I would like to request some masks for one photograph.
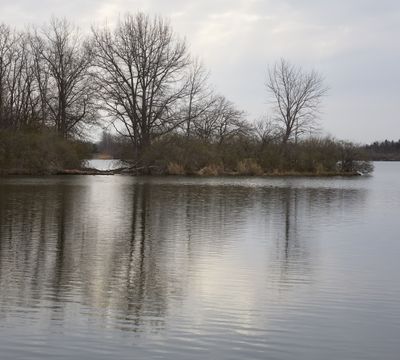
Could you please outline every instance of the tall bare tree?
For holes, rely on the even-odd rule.
[[[92,52],[87,41],[82,40],[78,30],[66,20],[53,18],[49,25],[36,32],[33,38],[32,45],[35,55],[35,61],[37,82],[41,97],[43,115],[48,116],[60,136],[68,137],[82,131],[82,125],[95,120],[95,104],[93,83],[91,79]]]
[[[195,59],[190,63],[188,78],[188,89],[183,108],[185,121],[184,126],[184,130],[187,136],[190,136],[194,130],[196,121],[209,110],[216,101],[217,97],[213,96],[213,92],[208,83],[209,74],[202,63],[199,59]]]
[[[127,15],[119,21],[115,29],[111,30],[106,26],[100,29],[93,29],[93,40],[96,57],[97,76],[103,110],[115,125],[116,129],[121,129],[118,123],[122,123],[124,130],[139,154],[150,145],[152,140],[175,129],[183,123],[179,104],[186,95],[188,90],[187,71],[189,59],[185,42],[176,38],[168,22],[159,17],[152,18],[141,13],[134,15]]]
[[[316,126],[322,98],[327,94],[328,89],[324,84],[323,78],[318,72],[314,71],[306,72],[301,68],[293,65],[283,59],[278,63],[273,66],[275,67],[269,69],[266,86],[270,93],[275,106],[274,110],[277,122],[279,123],[282,130],[282,140],[285,143],[294,137],[296,138],[306,132],[314,130]]]
[[[18,34],[10,29],[6,24],[0,24],[0,122],[1,128],[10,128],[14,127],[14,120],[12,116],[13,111],[12,107],[14,94],[12,88],[13,76],[17,69],[15,67],[15,61],[17,60],[18,38]]]
[[[35,80],[32,58],[27,34],[23,33],[17,35],[13,59],[12,62],[12,73],[9,79],[10,102],[11,116],[13,119],[15,128],[38,127],[39,124],[37,123],[38,117],[37,111],[38,97]]]
[[[35,91],[35,85],[32,64],[32,58],[26,34],[12,30],[7,26],[1,23],[0,28],[0,127],[12,129],[16,130],[28,126],[34,126],[33,122],[36,118],[37,95]]]

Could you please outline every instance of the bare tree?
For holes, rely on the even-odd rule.
[[[240,135],[244,135],[250,131],[250,127],[243,118],[243,112],[235,108],[234,104],[225,98],[224,96],[219,95],[214,97],[210,103],[210,105],[204,113],[199,117],[198,117],[194,123],[195,134],[201,138],[208,141],[215,141],[220,144],[224,142],[229,137]]]
[[[32,57],[32,65],[38,99],[38,111],[41,127],[54,127],[55,123],[51,120],[50,111],[48,104],[50,96],[52,90],[50,84],[50,74],[42,56],[45,50],[45,43],[43,39],[39,37],[35,29],[32,33],[28,33]]]
[[[187,136],[191,135],[194,129],[195,121],[207,112],[215,102],[216,98],[208,85],[208,81],[209,75],[204,66],[199,59],[195,59],[190,65],[188,80],[188,89],[183,106],[184,118],[185,118],[184,129]]]
[[[13,119],[15,128],[37,127],[37,109],[38,99],[34,74],[32,58],[27,35],[23,33],[17,35],[12,63],[12,73],[9,79],[8,87],[10,92],[10,102],[11,116]]]
[[[169,24],[160,17],[151,18],[145,14],[139,13],[135,15],[128,15],[118,22],[116,28],[112,31],[106,26],[101,29],[93,29],[93,40],[96,57],[97,77],[102,104],[102,109],[111,120],[118,131],[122,130],[117,123],[122,123],[124,130],[134,146],[138,155],[149,146],[152,140],[174,130],[184,122],[179,104],[188,93],[187,70],[189,59],[185,42],[176,38]]]
[[[11,117],[11,107],[12,97],[9,85],[10,85],[10,78],[12,77],[13,69],[13,63],[16,57],[15,51],[16,49],[17,36],[6,24],[0,24],[0,122],[1,128],[10,128],[13,124]]]
[[[268,145],[268,144],[276,141],[282,137],[281,132],[276,123],[269,118],[261,118],[254,124],[253,131],[257,140],[260,141],[261,145]]]
[[[0,127],[7,128],[16,130],[28,126],[34,126],[33,122],[36,120],[37,100],[37,95],[35,92],[35,85],[32,64],[32,58],[26,34],[13,31],[5,25],[0,25]]]
[[[275,107],[276,120],[280,123],[283,135],[282,140],[285,143],[295,136],[295,139],[306,132],[314,130],[316,126],[317,115],[318,115],[322,98],[326,95],[328,89],[324,84],[322,76],[315,71],[305,72],[302,68],[292,65],[283,59],[278,63],[273,66],[275,67],[269,69],[267,82],[266,86],[272,96]]]
[[[48,26],[44,27],[32,37],[32,46],[35,56],[35,65],[38,88],[41,95],[42,113],[50,118],[60,136],[67,137],[79,133],[82,129],[82,124],[95,121],[95,112],[94,89],[92,85],[90,69],[92,64],[92,52],[87,41],[82,40],[78,30],[64,19],[57,19],[53,18]]]

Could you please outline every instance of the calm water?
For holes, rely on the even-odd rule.
[[[92,168],[100,170],[114,170],[120,168],[124,166],[124,163],[121,161],[112,159],[108,160],[96,159],[87,159],[89,160],[85,160],[85,164],[84,165],[89,168]]]
[[[25,178],[0,179],[0,359],[293,359],[297,360],[328,359],[400,359],[400,163],[377,163],[374,176],[350,179],[160,178],[134,178],[121,176]]]

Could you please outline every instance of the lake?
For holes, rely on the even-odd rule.
[[[351,178],[214,178],[101,176],[22,177],[0,179],[0,356],[1,360],[46,359],[291,359],[299,360],[344,359],[400,359],[400,163],[376,163],[374,176]]]

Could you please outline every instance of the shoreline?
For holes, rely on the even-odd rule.
[[[23,169],[10,169],[8,170],[0,169],[0,177],[18,177],[16,176],[33,177],[60,176],[109,176],[120,175],[138,177],[142,176],[157,177],[195,177],[202,178],[211,177],[215,178],[222,177],[249,177],[270,178],[293,177],[325,178],[330,177],[355,177],[364,176],[366,175],[359,172],[320,172],[322,173],[304,172],[289,171],[283,172],[276,172],[260,174],[243,174],[236,172],[226,172],[218,174],[201,174],[197,173],[185,174],[176,174],[160,173],[146,174],[136,170],[122,169],[109,170],[87,169],[83,168],[81,169],[69,169],[49,171],[35,171]]]

